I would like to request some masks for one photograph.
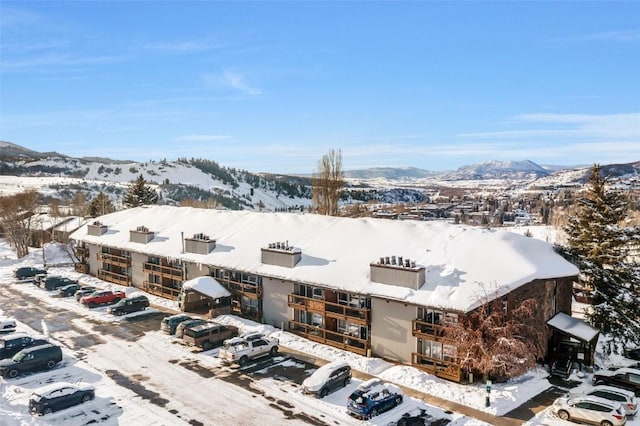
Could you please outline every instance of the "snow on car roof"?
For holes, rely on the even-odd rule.
[[[320,367],[313,373],[309,377],[304,380],[304,384],[309,387],[319,386],[325,383],[334,371],[340,368],[350,366],[346,361],[337,360],[324,365]]]
[[[34,390],[33,394],[40,396],[45,396],[55,391],[68,387],[75,389],[91,389],[95,388],[91,385],[86,383],[77,383],[77,384],[66,382],[56,382],[42,387]]]

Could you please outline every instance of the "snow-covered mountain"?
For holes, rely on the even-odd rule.
[[[552,172],[529,160],[521,161],[488,161],[461,167],[456,171],[445,175],[447,179],[459,180],[496,179],[527,179],[538,178],[547,176]]]

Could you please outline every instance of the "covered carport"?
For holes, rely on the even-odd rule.
[[[206,313],[212,318],[224,314],[229,314],[231,311],[231,293],[215,279],[209,276],[202,276],[186,281],[183,283],[180,295],[180,307],[183,312],[198,313]]]

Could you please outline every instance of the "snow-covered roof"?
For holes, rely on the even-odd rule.
[[[198,277],[184,282],[182,288],[185,290],[193,290],[215,299],[217,298],[228,297],[232,294],[216,280],[213,277],[207,276],[202,277]]]
[[[599,330],[591,326],[582,320],[571,316],[561,312],[559,312],[546,322],[548,325],[574,337],[585,342],[589,342],[599,335]]]
[[[166,206],[146,206],[112,213],[98,219],[109,228],[102,236],[87,235],[87,225],[72,233],[71,238],[95,244],[112,246],[126,250],[222,267],[280,279],[307,283],[421,305],[464,311],[474,309],[486,295],[504,294],[532,280],[577,276],[578,269],[555,252],[549,243],[502,230],[453,225],[441,222],[397,221],[366,218],[356,219],[292,213],[263,213],[244,211],[227,211]],[[418,290],[370,281],[370,263],[384,257],[393,255],[412,260],[425,268],[425,284]],[[285,242],[302,250],[301,260],[292,268],[261,263],[261,249],[276,241]],[[202,232],[216,240],[216,248],[207,255],[182,252],[182,236],[188,237]],[[142,224],[156,234],[149,243],[143,245],[129,240],[129,231]]]

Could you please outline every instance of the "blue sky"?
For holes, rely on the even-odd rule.
[[[640,157],[640,2],[349,2],[79,1],[0,1],[0,138],[39,151],[55,151],[74,156],[102,156],[140,161],[200,157],[254,172],[311,173],[320,157],[331,149],[342,149],[344,169],[411,166],[433,170],[447,170],[482,161],[528,159],[541,164],[566,165],[639,161]]]

